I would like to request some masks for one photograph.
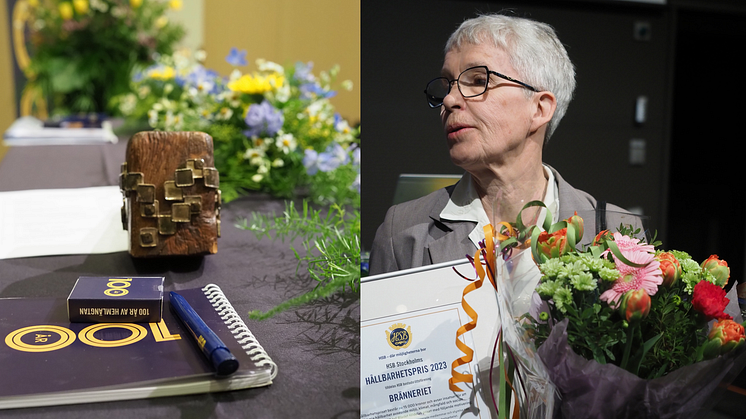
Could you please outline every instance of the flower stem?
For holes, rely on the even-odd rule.
[[[627,367],[628,362],[632,346],[635,328],[639,326],[635,325],[634,326],[630,325],[627,331],[627,340],[625,346],[623,357],[620,367],[625,370],[628,370]]]

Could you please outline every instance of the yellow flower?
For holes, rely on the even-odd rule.
[[[168,18],[164,15],[165,16],[160,16],[155,22],[155,24],[156,28],[161,29],[167,25],[168,23]]]
[[[152,69],[147,73],[150,78],[161,80],[166,80],[173,79],[175,75],[175,72],[173,68],[169,66],[164,66],[166,67]]]
[[[32,7],[37,7],[39,4],[39,0],[28,0],[28,5]]]
[[[72,5],[68,2],[63,2],[59,4],[58,8],[60,15],[63,20],[67,20],[72,19],[73,15],[73,9]]]
[[[84,15],[88,13],[89,9],[89,5],[88,0],[73,0],[73,6],[76,12],[80,15]]]
[[[284,77],[275,75],[274,74],[266,77],[259,75],[252,76],[250,75],[243,75],[238,79],[228,83],[228,88],[233,91],[250,94],[262,94],[277,88],[281,87],[284,81]]]
[[[182,0],[170,0],[169,3],[169,7],[174,10],[181,10],[183,4]]]
[[[140,7],[141,5],[143,0],[130,0],[130,6],[134,9],[136,9]]]

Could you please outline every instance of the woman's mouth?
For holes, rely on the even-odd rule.
[[[457,124],[447,126],[446,131],[446,135],[449,140],[454,140],[458,137],[473,127],[465,125]]]

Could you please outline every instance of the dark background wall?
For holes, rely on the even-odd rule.
[[[369,249],[377,228],[391,203],[399,173],[462,173],[450,161],[437,110],[428,109],[423,92],[426,82],[440,74],[446,39],[464,19],[485,13],[511,9],[515,14],[546,22],[555,28],[576,67],[578,84],[574,100],[544,152],[544,161],[558,169],[569,183],[597,197],[650,216],[650,225],[667,248],[687,250],[700,261],[715,252],[730,262],[734,278],[743,278],[744,247],[741,240],[726,239],[745,232],[744,188],[738,184],[737,138],[741,135],[737,114],[744,108],[737,98],[740,81],[735,63],[743,48],[743,25],[746,21],[746,6],[736,1],[668,1],[665,5],[626,1],[492,1],[420,0],[393,2],[362,2],[362,112],[365,129],[365,151],[363,159],[362,241],[364,249]],[[630,164],[630,140],[645,141],[645,164]],[[635,102],[641,95],[647,97],[647,120],[642,124],[634,122]]]

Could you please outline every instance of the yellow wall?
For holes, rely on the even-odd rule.
[[[187,41],[188,46],[197,47],[201,39],[208,58],[205,65],[227,76],[233,68],[224,61],[231,47],[247,50],[249,65],[241,70],[247,72],[255,69],[254,62],[258,57],[285,65],[301,61],[314,61],[314,74],[338,64],[342,67],[337,81],[349,80],[353,81],[353,91],[349,92],[340,90],[332,101],[340,114],[352,123],[360,122],[360,0],[204,0],[184,0],[184,21],[195,33]],[[14,90],[12,78],[12,63],[6,0],[0,0],[0,131],[5,131],[15,118]],[[203,13],[202,21],[195,24],[195,14]]]
[[[6,0],[0,0],[0,132],[4,131],[8,128],[15,118],[15,91],[13,83],[12,61],[9,32]]]

